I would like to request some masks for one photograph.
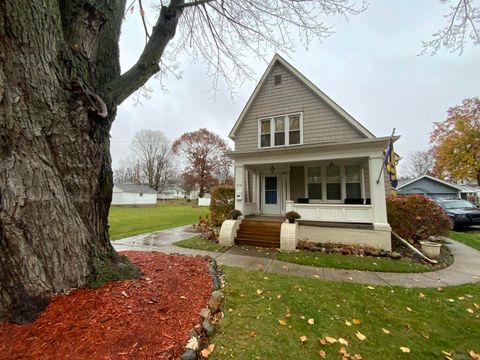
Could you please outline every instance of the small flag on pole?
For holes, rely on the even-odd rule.
[[[392,190],[396,190],[396,188],[398,184],[397,180],[396,165],[396,161],[395,154],[393,146],[393,140],[394,139],[390,138],[389,146],[387,147],[385,156],[384,161],[384,165],[389,177],[392,189]]]

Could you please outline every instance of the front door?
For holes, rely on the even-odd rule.
[[[277,175],[267,175],[269,176],[264,176],[263,181],[263,200],[262,198],[263,211],[261,211],[265,214],[273,214],[277,215],[280,214],[280,198],[278,182],[279,178]]]

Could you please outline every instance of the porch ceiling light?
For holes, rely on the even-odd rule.
[[[274,173],[275,169],[276,168],[272,165],[270,169],[272,174]]]
[[[334,161],[330,161],[329,165],[327,165],[331,168],[335,166],[333,162]]]

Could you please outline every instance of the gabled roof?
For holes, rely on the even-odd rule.
[[[114,185],[124,192],[131,193],[140,193],[151,194],[155,194],[158,192],[146,185],[129,184],[119,183],[115,183]]]
[[[276,53],[267,68],[242,111],[234,126],[229,134],[230,139],[234,139],[237,131],[251,107],[265,82],[268,79],[271,72],[277,62],[283,65],[288,70],[301,82],[305,85],[322,100],[356,129],[368,138],[374,138],[375,136],[342,108],[324,93],[302,74],[279,55]]]
[[[425,174],[419,177],[413,179],[407,180],[398,186],[397,189],[398,190],[421,179],[426,178],[431,180],[453,188],[457,190],[462,190],[462,188],[458,186],[439,179]]]

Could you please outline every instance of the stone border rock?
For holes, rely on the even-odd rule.
[[[215,259],[208,256],[206,257],[209,261],[209,272],[212,278],[213,288],[207,307],[201,309],[199,314],[202,318],[202,322],[194,327],[190,332],[190,337],[186,347],[186,351],[180,357],[181,360],[195,360],[200,357],[202,350],[208,348],[208,338],[214,334],[218,323],[223,317],[223,313],[221,309],[221,305],[223,298],[222,290],[224,286],[223,275]]]

